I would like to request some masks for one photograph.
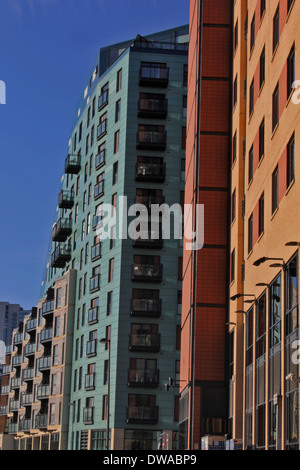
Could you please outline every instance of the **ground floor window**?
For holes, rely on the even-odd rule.
[[[50,444],[50,450],[59,450],[59,437],[60,437],[59,433],[54,433],[51,435]]]
[[[134,430],[125,430],[124,439],[124,450],[157,450],[160,443],[160,439],[161,431],[156,431]]]
[[[93,430],[91,433],[91,450],[106,450],[106,430]]]

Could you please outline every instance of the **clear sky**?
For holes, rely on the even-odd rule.
[[[95,59],[99,48],[133,38],[138,34],[146,35],[189,23],[189,0],[0,0],[0,80],[6,83],[6,105],[0,105],[0,292],[0,301],[19,303],[27,310],[37,303],[47,249],[57,201],[74,111],[78,100]]]

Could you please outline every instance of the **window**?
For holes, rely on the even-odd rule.
[[[86,183],[88,176],[88,161],[85,165],[84,181],[84,183]]]
[[[260,17],[261,19],[264,13],[266,8],[266,4],[265,0],[260,0]]]
[[[95,115],[96,100],[96,97],[93,98],[92,109],[92,117],[96,116]]]
[[[231,203],[231,223],[233,223],[236,217],[236,190],[235,188],[232,194]]]
[[[118,122],[120,120],[121,106],[121,100],[119,100],[116,102],[115,109],[115,122]]]
[[[89,133],[86,138],[86,156],[88,154],[89,146],[89,136],[90,138]]]
[[[91,112],[91,107],[88,108],[87,119],[87,128],[88,128],[90,124]]]
[[[58,316],[56,317],[55,318],[55,322],[54,333],[54,337],[58,337],[59,336],[60,322],[60,317]]]
[[[272,130],[274,131],[279,121],[279,85],[278,83],[273,93],[272,102]]]
[[[56,291],[56,309],[60,308],[62,305],[62,288],[58,288]]]
[[[249,152],[248,170],[248,183],[250,183],[252,181],[253,177],[253,144]]]
[[[263,193],[260,198],[259,201],[259,224],[258,231],[259,237],[264,231],[264,193]]]
[[[86,210],[86,206],[87,194],[85,190],[83,197],[83,211],[84,211]]]
[[[81,141],[82,137],[82,123],[81,121],[79,128],[79,143]]]
[[[250,117],[252,113],[254,108],[254,77],[253,79],[250,86],[249,93],[249,115]]]
[[[181,146],[182,149],[186,149],[186,127],[184,127],[186,126],[182,127],[182,131]]]
[[[116,90],[116,92],[120,91],[122,87],[122,69],[120,69],[117,73]]]
[[[264,47],[261,54],[260,59],[260,88],[261,88],[265,80],[265,47]]]
[[[182,105],[182,117],[185,118],[187,117],[187,96],[185,95],[183,96]]]
[[[108,102],[109,85],[107,82],[101,89],[101,93],[99,97],[98,109],[100,110],[106,106]]]
[[[264,141],[265,127],[265,123],[264,118],[260,126],[259,131],[259,161],[261,160],[264,155]]]
[[[281,315],[281,274],[275,280],[269,287],[270,317],[270,349],[280,343],[281,339],[280,323]]]
[[[120,132],[119,130],[115,132],[114,137],[114,154],[116,154],[119,150],[119,144]]]
[[[114,258],[113,258],[109,260],[109,269],[108,278],[108,282],[112,282],[113,281],[114,267]]]
[[[251,22],[250,35],[250,52],[251,52],[254,46],[255,42],[255,14],[254,14]]]
[[[183,87],[187,87],[188,83],[188,65],[186,64],[184,64],[183,69]]]
[[[53,348],[53,354],[52,365],[55,366],[58,364],[58,345],[54,345]]]
[[[51,385],[51,395],[56,395],[57,378],[57,374],[53,374],[52,376]]]
[[[248,254],[252,251],[253,247],[253,215],[252,213],[248,220]]]
[[[234,249],[231,254],[231,264],[230,269],[231,267],[230,272],[230,282],[233,282],[235,279],[235,249]]]
[[[287,188],[288,188],[295,178],[295,163],[294,165],[295,159],[295,139],[294,135],[293,135],[288,144],[287,149]]]
[[[273,21],[273,54],[279,42],[279,5],[274,16]]]
[[[238,46],[238,19],[237,19],[234,30],[234,50],[236,50]]]
[[[235,133],[233,137],[232,148],[232,164],[236,161],[237,147],[237,133],[235,130]]]
[[[294,1],[295,0],[288,0],[288,4],[287,13],[289,13],[289,12]]]
[[[234,81],[233,92],[233,108],[236,104],[237,100],[237,76],[236,76]]]
[[[104,370],[103,385],[107,385],[108,375],[108,360],[105,360],[104,363]]]
[[[113,185],[117,183],[118,181],[118,162],[115,162],[113,166],[113,176],[112,183]]]
[[[108,291],[107,298],[107,316],[111,315],[112,311],[112,305],[113,293],[111,290],[109,293]]]
[[[181,167],[180,180],[184,182],[185,180],[185,167],[186,161],[185,159],[181,159]]]
[[[295,47],[293,46],[290,52],[287,63],[287,97],[288,99],[293,91],[294,91],[293,84],[295,80]]]
[[[266,294],[264,293],[260,298],[258,302],[257,313],[257,320],[256,341],[256,358],[260,357],[265,353],[266,349]]]
[[[274,171],[272,175],[272,215],[278,207],[279,202],[278,187],[278,166],[277,166]]]
[[[89,175],[91,176],[93,168],[93,153],[90,157],[90,162],[89,171]]]

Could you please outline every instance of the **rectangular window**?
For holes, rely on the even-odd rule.
[[[254,77],[253,79],[250,86],[249,93],[249,117],[250,117],[253,111],[254,107]]]
[[[234,50],[236,50],[238,46],[238,19],[237,19],[234,30]]]
[[[290,52],[287,62],[287,97],[288,99],[293,91],[294,91],[293,84],[295,80],[295,47],[293,46]]]
[[[274,16],[273,21],[273,54],[279,42],[279,5]]]
[[[183,69],[183,87],[187,87],[188,83],[188,65],[186,64],[184,64]]]
[[[235,133],[233,137],[232,148],[232,164],[236,161],[237,151],[237,133],[235,130]]]
[[[187,117],[187,95],[185,95],[183,96],[182,107],[182,117],[185,118]]]
[[[117,183],[118,181],[118,162],[115,162],[113,166],[113,176],[112,183],[113,185]]]
[[[120,132],[119,130],[115,132],[114,137],[114,154],[116,154],[119,150],[119,144]]]
[[[260,88],[261,88],[265,80],[265,47],[264,47],[260,57]]]
[[[59,336],[60,328],[60,317],[58,316],[56,317],[55,318],[55,322],[54,333],[54,337],[58,337]]]
[[[260,17],[261,19],[264,13],[266,8],[266,4],[265,0],[260,0]]]
[[[60,308],[62,305],[62,288],[58,288],[56,291],[56,309]]]
[[[233,282],[235,279],[235,249],[234,249],[231,254],[231,258],[230,275],[230,282]]]
[[[52,356],[53,357],[52,361],[52,365],[55,366],[58,364],[58,345],[54,345],[53,347],[53,351]]]
[[[119,100],[116,102],[115,109],[115,122],[118,122],[120,120],[121,108],[121,100]]]
[[[278,125],[279,119],[279,85],[278,83],[273,93],[272,102],[272,130],[274,131],[276,126]]]
[[[253,247],[253,215],[252,213],[248,220],[248,254],[252,251]]]
[[[251,22],[250,37],[250,52],[251,52],[254,46],[255,42],[255,14],[254,14]]]
[[[236,217],[236,190],[235,188],[232,194],[231,209],[231,223],[233,223]]]
[[[120,91],[122,87],[122,69],[120,69],[117,73],[116,90],[116,92]]]
[[[260,198],[259,201],[259,237],[264,231],[264,193],[263,193]]]
[[[249,152],[248,170],[248,183],[250,183],[252,181],[253,177],[253,144]]]
[[[272,215],[278,207],[279,202],[278,187],[278,166],[277,166],[274,171],[272,175]]]
[[[287,149],[287,188],[288,188],[295,178],[295,136],[293,135],[288,144]]]
[[[108,282],[112,282],[113,281],[114,267],[114,258],[113,258],[109,260],[109,269],[108,278]]]
[[[111,315],[112,311],[112,303],[113,293],[111,290],[109,293],[108,291],[107,298],[107,316]]]
[[[233,108],[236,104],[237,100],[237,76],[236,76],[234,81],[233,92]]]
[[[261,160],[264,155],[264,149],[265,143],[264,145],[265,135],[265,123],[264,118],[260,126],[259,131],[259,161]]]

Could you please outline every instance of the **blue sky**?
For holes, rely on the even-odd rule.
[[[0,214],[0,301],[19,303],[26,309],[36,305],[38,299],[46,253],[52,226],[74,110],[99,48],[133,38],[138,34],[145,35],[189,23],[189,0],[0,0],[0,79],[6,83],[6,105],[0,105]]]

